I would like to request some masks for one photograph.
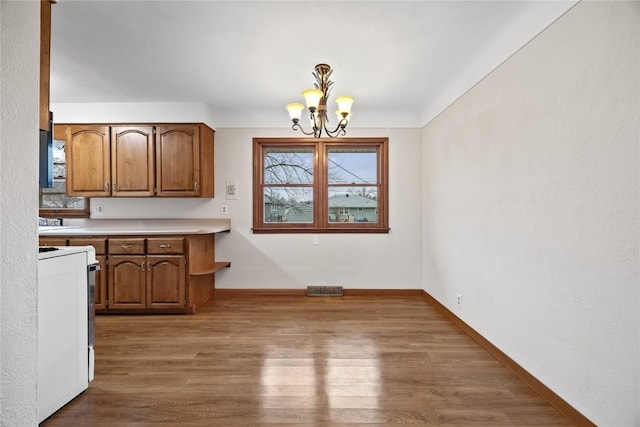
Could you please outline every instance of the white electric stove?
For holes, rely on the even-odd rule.
[[[40,248],[38,267],[38,424],[44,420],[86,389],[93,378],[94,359],[93,348],[93,325],[94,317],[93,302],[94,294],[92,290],[97,262],[94,249],[91,245],[74,247]]]

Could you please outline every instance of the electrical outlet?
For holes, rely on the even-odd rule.
[[[456,296],[456,301],[457,307],[461,308],[462,301],[462,297],[461,294],[457,293]]]
[[[222,205],[221,208],[221,214],[224,215],[228,215],[228,206],[226,205]]]

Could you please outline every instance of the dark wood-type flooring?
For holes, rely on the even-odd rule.
[[[290,296],[221,296],[189,315],[97,316],[95,379],[88,390],[44,422],[42,426],[291,426],[422,425],[549,426],[570,425],[568,421],[420,296],[346,296],[341,298]]]

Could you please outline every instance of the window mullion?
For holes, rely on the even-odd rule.
[[[325,145],[323,141],[319,140],[316,147],[317,159],[317,173],[315,181],[315,188],[316,192],[315,196],[317,201],[316,206],[315,213],[317,216],[316,223],[319,228],[326,228],[328,211],[327,208],[327,191],[326,187],[327,183],[327,173],[326,158]]]

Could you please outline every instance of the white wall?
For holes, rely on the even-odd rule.
[[[0,256],[0,426],[25,426],[36,425],[37,405],[37,319],[36,310],[37,284],[37,211],[38,207],[37,172],[38,145],[39,55],[39,2],[1,1],[0,6]]]
[[[223,204],[228,205],[233,231],[217,237],[216,259],[232,261],[233,267],[216,275],[216,288],[303,288],[308,285],[337,284],[346,288],[421,289],[421,226],[420,181],[421,129],[349,129],[349,136],[389,136],[390,207],[389,211],[391,232],[387,234],[324,234],[319,236],[320,245],[312,245],[313,236],[306,234],[253,235],[252,230],[252,137],[300,137],[289,128],[277,129],[268,128],[254,129],[217,129],[215,136],[215,199],[133,198],[92,198],[92,205],[100,204],[104,206],[102,218],[207,218],[223,217],[220,209]],[[211,116],[199,104],[169,103],[142,104],[56,104],[52,107],[56,122],[160,122],[201,121],[212,124]],[[224,194],[225,180],[238,180],[238,200],[226,200]]]
[[[427,125],[423,131],[423,265],[424,289],[595,423],[610,426],[640,426],[640,393],[639,192],[640,2],[581,2]],[[462,308],[456,307],[455,294],[462,293]]]

